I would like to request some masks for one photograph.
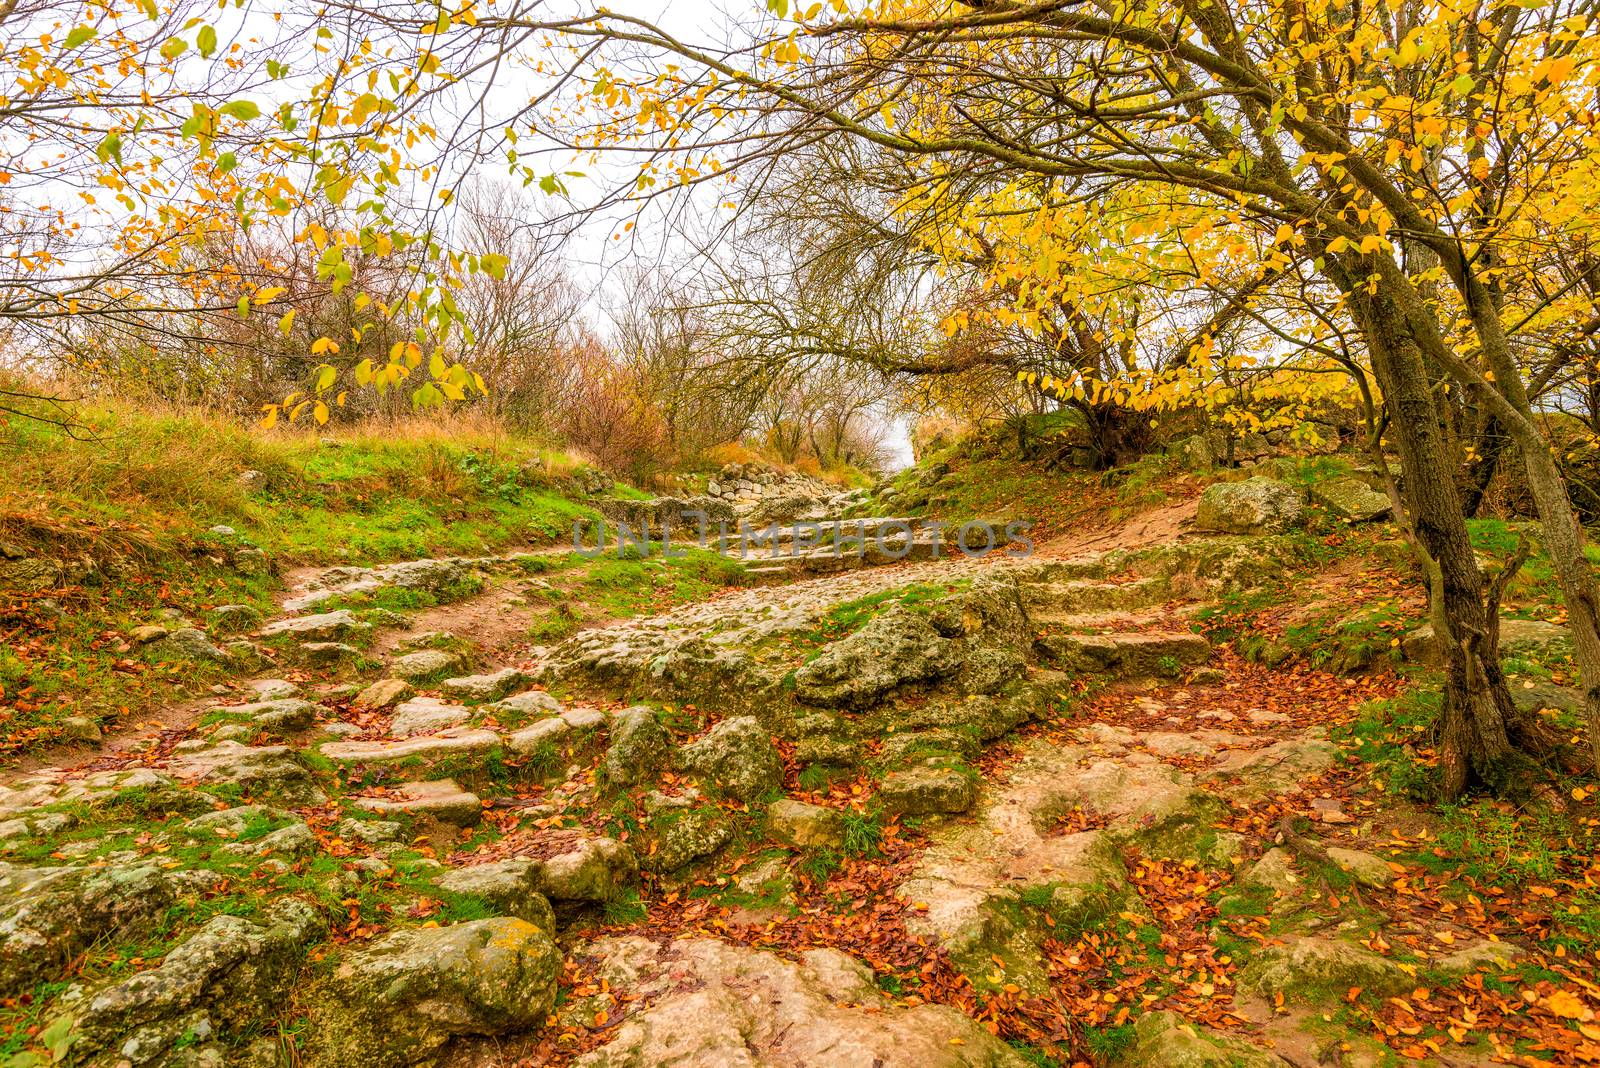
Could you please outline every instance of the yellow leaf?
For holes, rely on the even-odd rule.
[[[1593,1018],[1593,1013],[1576,995],[1566,990],[1556,990],[1545,999],[1546,1006],[1552,1013],[1565,1019],[1580,1020]]]

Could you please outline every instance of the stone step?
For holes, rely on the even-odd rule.
[[[1145,608],[1160,604],[1169,598],[1170,590],[1168,582],[1160,578],[1147,578],[1124,583],[1112,583],[1094,580],[1077,580],[1029,584],[1019,587],[1024,606],[1034,620],[1048,621],[1052,615],[1078,615],[1091,612]]]
[[[391,764],[414,760],[425,762],[456,756],[477,756],[486,755],[501,745],[501,737],[493,731],[462,726],[449,728],[432,735],[418,735],[400,739],[336,741],[322,744],[318,751],[325,757],[342,765],[373,764]]]
[[[387,815],[400,814],[429,816],[441,822],[461,826],[475,826],[481,818],[482,802],[478,796],[463,789],[454,780],[444,779],[405,783],[393,788],[383,795],[353,797],[352,801],[364,810]]]
[[[1070,670],[1112,674],[1123,678],[1172,676],[1182,669],[1204,663],[1210,657],[1211,647],[1202,635],[1179,632],[1123,632],[1106,634],[1043,634],[1035,639],[1035,650],[1048,660]]]

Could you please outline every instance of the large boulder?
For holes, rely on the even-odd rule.
[[[37,868],[0,864],[0,998],[18,995],[42,979],[54,976],[70,959],[100,938],[116,937],[153,922],[175,901],[174,883],[154,864],[113,865],[102,869],[85,869],[73,866]]]
[[[167,1055],[180,1045],[245,1030],[274,1015],[295,986],[303,963],[305,946],[325,935],[326,921],[307,903],[291,899],[272,908],[262,923],[231,915],[213,916],[201,929],[167,954],[160,966],[116,982],[86,1000],[67,1004],[77,1057],[115,1046],[118,1060],[138,1066]]]
[[[1502,619],[1500,623],[1500,650],[1502,657],[1515,657],[1541,660],[1548,657],[1570,655],[1572,650],[1571,633],[1567,628],[1540,620]],[[1439,649],[1433,626],[1429,623],[1409,633],[1403,638],[1401,648],[1406,659],[1413,662],[1436,666],[1441,660]]]
[[[635,1007],[606,1044],[576,1060],[579,1068],[652,1068],[663,1065],[807,1066],[811,1068],[1024,1068],[1029,1062],[958,1009],[935,1004],[903,1005],[880,992],[868,967],[835,949],[811,949],[792,962],[769,952],[706,939],[680,939],[662,942],[635,936],[602,940],[588,948],[610,989],[626,993]],[[593,1010],[580,1003],[576,1011]]]
[[[259,632],[262,637],[285,635],[298,639],[327,641],[340,640],[352,635],[371,630],[371,624],[361,622],[348,610],[339,610],[331,612],[280,620],[267,624]]]
[[[541,861],[528,857],[514,857],[452,870],[436,878],[437,884],[446,891],[478,898],[500,912],[529,922],[547,933],[553,934],[555,930],[554,914],[548,899],[536,889]]]
[[[831,644],[795,673],[795,694],[801,701],[826,707],[863,708],[872,707],[902,685],[948,677],[958,671],[964,661],[961,643],[943,636],[925,615],[897,605],[881,612],[859,630]]]
[[[424,1061],[454,1037],[530,1030],[543,1024],[553,1004],[562,957],[547,931],[517,918],[491,918],[439,928],[404,930],[388,934],[369,948],[346,955],[308,997],[311,1021],[307,1042],[310,1063],[318,1068],[398,1068]]]
[[[1194,523],[1197,529],[1233,534],[1260,534],[1277,533],[1286,529],[1300,518],[1304,509],[1304,500],[1300,491],[1286,482],[1259,476],[1233,483],[1218,483],[1208,487],[1201,497]]]
[[[226,664],[230,661],[228,654],[211,642],[203,631],[192,628],[180,628],[171,631],[144,646],[144,654],[156,662],[190,661]]]
[[[745,716],[721,721],[702,738],[683,749],[681,756],[684,766],[703,780],[713,782],[723,793],[742,801],[752,801],[781,787],[782,767],[777,750],[768,731],[753,717]]]
[[[671,740],[652,709],[645,706],[634,706],[618,712],[611,718],[610,741],[602,766],[608,782],[622,786],[630,786],[644,781],[650,773],[664,765],[671,750]]]
[[[639,867],[637,858],[629,846],[610,838],[584,839],[568,850],[541,860],[533,875],[533,886],[550,900],[600,902],[612,901],[623,891],[637,882]]]
[[[1362,480],[1352,477],[1339,477],[1315,483],[1310,488],[1311,499],[1337,517],[1352,522],[1368,522],[1383,518],[1391,513],[1392,505],[1387,495],[1375,491]]]

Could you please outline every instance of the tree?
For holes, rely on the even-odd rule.
[[[1374,12],[1359,4],[1252,0],[1087,4],[1055,0],[1034,4],[908,4],[822,18],[818,7],[723,50],[697,47],[625,15],[549,25],[581,43],[614,46],[632,67],[608,66],[597,77],[580,133],[585,144],[621,145],[641,156],[638,187],[755,167],[794,147],[843,136],[894,152],[922,171],[922,199],[951,207],[938,239],[958,251],[964,234],[1008,226],[1031,249],[1030,229],[1048,207],[1054,241],[1094,253],[1111,247],[1138,271],[1084,272],[1077,261],[1038,256],[1019,273],[1016,315],[1030,316],[1062,299],[1117,315],[1119,333],[1136,328],[1115,291],[1163,275],[1175,254],[1204,279],[1247,264],[1253,233],[1271,241],[1255,266],[1262,279],[1305,257],[1333,289],[1357,330],[1389,411],[1388,432],[1400,454],[1416,542],[1426,552],[1448,666],[1443,743],[1449,793],[1477,780],[1507,791],[1527,786],[1525,752],[1539,750],[1538,724],[1512,710],[1499,669],[1492,586],[1473,560],[1434,391],[1438,374],[1490,414],[1518,446],[1569,608],[1600,762],[1600,641],[1593,583],[1565,487],[1534,415],[1513,338],[1531,307],[1515,307],[1557,243],[1584,238],[1598,214],[1589,163],[1597,144],[1590,92],[1598,72],[1591,12],[1577,3],[1485,4],[1465,9],[1412,2]]]

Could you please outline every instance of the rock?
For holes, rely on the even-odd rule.
[[[627,845],[610,838],[585,839],[573,849],[542,860],[534,874],[533,886],[550,900],[601,902],[613,900],[619,893],[637,882],[639,867],[636,855]]]
[[[158,625],[141,625],[133,628],[130,632],[130,638],[136,645],[146,645],[166,637],[168,631],[166,627]]]
[[[259,633],[263,638],[285,635],[301,640],[334,641],[370,630],[372,625],[359,621],[348,609],[275,621],[261,628]]]
[[[1241,993],[1260,996],[1269,1000],[1280,991],[1288,998],[1313,997],[1341,998],[1349,987],[1360,987],[1371,993],[1386,996],[1410,990],[1416,981],[1396,962],[1358,945],[1334,938],[1291,936],[1283,944],[1263,947],[1246,964],[1239,974],[1236,985]]]
[[[465,723],[471,718],[471,710],[462,705],[450,704],[431,697],[416,697],[405,701],[395,709],[390,726],[390,734],[399,738],[455,727]]]
[[[336,831],[339,837],[347,841],[356,841],[371,845],[375,845],[399,840],[403,833],[403,826],[396,821],[373,820],[359,820],[352,818],[346,818],[337,825]]]
[[[386,709],[411,697],[414,691],[410,684],[403,679],[391,678],[378,681],[365,688],[355,699],[355,704],[360,707],[376,710]]]
[[[284,809],[260,805],[242,805],[206,813],[188,820],[184,825],[184,829],[191,832],[211,834],[226,837],[236,837],[252,825],[264,822],[286,822],[293,819],[292,815]]]
[[[242,574],[253,575],[267,574],[271,569],[270,561],[262,550],[252,547],[243,547],[234,551],[232,558],[234,568]]]
[[[1333,765],[1338,756],[1338,747],[1324,739],[1301,737],[1279,741],[1258,750],[1239,750],[1226,753],[1205,776],[1212,781],[1238,778],[1238,784],[1229,787],[1227,792],[1244,799],[1257,799],[1290,789],[1321,774]]]
[[[641,936],[604,939],[586,948],[586,954],[598,958],[600,978],[638,1006],[624,1019],[609,1042],[577,1059],[577,1068],[654,1068],[665,1065],[771,1068],[802,1065],[813,1068],[1025,1068],[1029,1062],[962,1012],[944,1005],[905,1006],[881,993],[867,967],[837,950],[811,949],[792,962],[769,952],[701,938],[680,938],[659,944]]]
[[[1167,451],[1177,465],[1187,471],[1202,471],[1216,466],[1226,456],[1226,442],[1222,435],[1214,430],[1206,433],[1193,435],[1173,442],[1167,447]]]
[[[306,729],[312,725],[321,706],[308,701],[291,697],[236,706],[221,706],[218,711],[247,718],[257,727],[280,733],[284,733]]]
[[[229,660],[228,655],[212,643],[203,631],[191,628],[180,628],[168,632],[162,637],[145,645],[146,654],[154,660],[164,662],[183,660],[226,664]]]
[[[258,610],[248,605],[233,604],[219,606],[210,610],[207,615],[209,626],[214,632],[224,634],[244,633],[255,629],[260,623],[262,616]]]
[[[1195,520],[1195,528],[1233,534],[1260,534],[1281,532],[1298,520],[1303,512],[1303,499],[1299,490],[1281,481],[1260,476],[1233,483],[1218,483],[1208,487],[1201,496]]]
[[[415,736],[394,740],[350,740],[325,743],[318,748],[322,756],[341,764],[391,764],[415,760],[428,761],[454,756],[469,757],[484,756],[500,746],[500,737],[492,731],[461,726],[445,728],[433,734]]]
[[[294,857],[309,855],[318,851],[319,845],[314,834],[305,823],[297,821],[252,841],[232,843],[221,847],[221,852],[238,856],[257,856],[279,853]]]
[[[561,717],[553,717],[536,722],[530,726],[511,734],[507,740],[507,748],[517,756],[540,756],[559,751],[560,745],[572,731],[571,725]]]
[[[466,700],[493,701],[505,696],[518,688],[532,681],[528,673],[512,666],[493,673],[446,679],[440,686],[446,693]]]
[[[320,803],[324,798],[305,768],[297,762],[295,751],[284,745],[266,746],[250,746],[228,741],[219,741],[203,751],[186,754],[168,765],[169,772],[176,778],[206,784],[237,784],[249,793],[275,797],[294,804]]]
[[[920,815],[966,812],[976,802],[977,790],[974,778],[957,770],[927,767],[915,767],[889,773],[883,780],[877,796],[887,812],[903,815]]]
[[[541,715],[558,715],[564,710],[562,704],[550,694],[541,690],[529,690],[484,706],[483,711],[499,716],[526,717]]]
[[[445,779],[400,784],[381,796],[358,796],[351,799],[359,808],[382,814],[423,815],[445,823],[461,826],[475,826],[482,817],[482,803],[476,795],[462,789],[452,780]]]
[[[1165,1068],[1289,1068],[1293,1063],[1242,1038],[1231,1037],[1203,1030],[1173,1011],[1145,1013],[1136,1020],[1133,1046],[1118,1058],[1118,1064],[1161,1066]]]
[[[844,843],[843,818],[836,810],[784,797],[771,805],[767,813],[767,834],[774,842],[794,848],[836,848]]]
[[[524,856],[451,870],[434,880],[445,891],[480,898],[504,914],[530,922],[544,932],[553,935],[555,931],[555,917],[549,901],[536,888],[540,861]]]
[[[1502,618],[1500,622],[1500,650],[1502,658],[1517,657],[1539,659],[1555,656],[1570,655],[1572,650],[1571,634],[1567,628],[1544,621]],[[1407,634],[1402,640],[1402,652],[1408,661],[1435,666],[1440,663],[1438,648],[1432,624],[1428,623]]]
[[[721,721],[702,738],[684,748],[681,754],[682,763],[691,772],[714,783],[722,792],[736,799],[749,802],[781,788],[782,767],[778,752],[768,731],[754,717],[744,716]]]
[[[312,1025],[306,1032],[311,1062],[324,1068],[398,1068],[425,1060],[455,1036],[525,1031],[542,1026],[554,1002],[562,958],[548,933],[520,918],[492,918],[439,928],[403,930],[386,935],[366,950],[349,953],[337,961],[334,972],[306,997]]]
[[[871,707],[902,685],[952,676],[960,667],[963,659],[959,643],[941,636],[925,616],[896,605],[877,614],[864,627],[832,644],[795,672],[795,695],[802,701],[826,707],[859,709]]]
[[[1333,846],[1327,848],[1326,852],[1336,865],[1362,885],[1375,888],[1388,887],[1393,881],[1396,875],[1386,862],[1377,856],[1362,851]]]
[[[233,915],[214,915],[201,929],[169,952],[158,966],[101,989],[72,1014],[72,1031],[79,1037],[73,1048],[78,1057],[115,1044],[123,1060],[142,1065],[218,1027],[229,1033],[247,1031],[278,1012],[296,984],[303,963],[305,946],[326,934],[326,924],[310,905],[292,898],[271,908],[261,924]],[[204,1028],[194,1028],[192,1010],[204,1005]]]
[[[461,655],[441,650],[424,649],[397,657],[390,665],[390,670],[398,679],[413,683],[425,683],[445,677],[464,666],[465,662]]]
[[[646,835],[655,849],[646,851],[640,862],[643,867],[655,873],[670,873],[693,861],[713,854],[733,838],[732,832],[720,811],[688,795],[673,797],[652,793],[646,801],[646,810],[650,813],[645,822]]]
[[[66,865],[47,868],[20,867],[0,862],[0,997],[12,997],[31,989],[36,982],[55,978],[69,960],[98,939],[119,937],[153,921],[174,903],[174,883],[154,864],[118,864],[95,870]]]
[[[300,689],[294,684],[285,680],[271,679],[259,679],[250,681],[244,684],[258,702],[277,700],[297,696]]]
[[[360,649],[345,643],[327,641],[303,642],[295,647],[295,655],[305,664],[312,667],[333,668],[352,663],[361,657]]]
[[[1287,848],[1276,847],[1267,851],[1239,880],[1241,886],[1267,888],[1285,897],[1299,892],[1302,880],[1293,863],[1293,856]]]
[[[1517,962],[1527,955],[1527,951],[1518,946],[1502,942],[1483,941],[1463,946],[1430,962],[1433,969],[1455,975],[1461,975],[1480,970],[1495,972],[1506,972],[1516,967]]]
[[[616,713],[611,719],[610,742],[601,767],[608,782],[625,787],[642,782],[651,772],[665,765],[672,741],[660,724],[655,712],[646,706],[634,706]]]
[[[1391,514],[1392,506],[1387,494],[1376,492],[1363,481],[1353,477],[1341,477],[1315,483],[1310,487],[1311,499],[1324,507],[1334,516],[1352,522],[1370,522]]]
[[[1315,798],[1310,802],[1314,818],[1319,822],[1330,824],[1346,824],[1354,822],[1353,818],[1344,811],[1340,801],[1332,798]]]
[[[63,741],[89,744],[97,744],[103,739],[103,733],[97,721],[87,716],[68,716],[61,719],[58,724],[60,735]]]

